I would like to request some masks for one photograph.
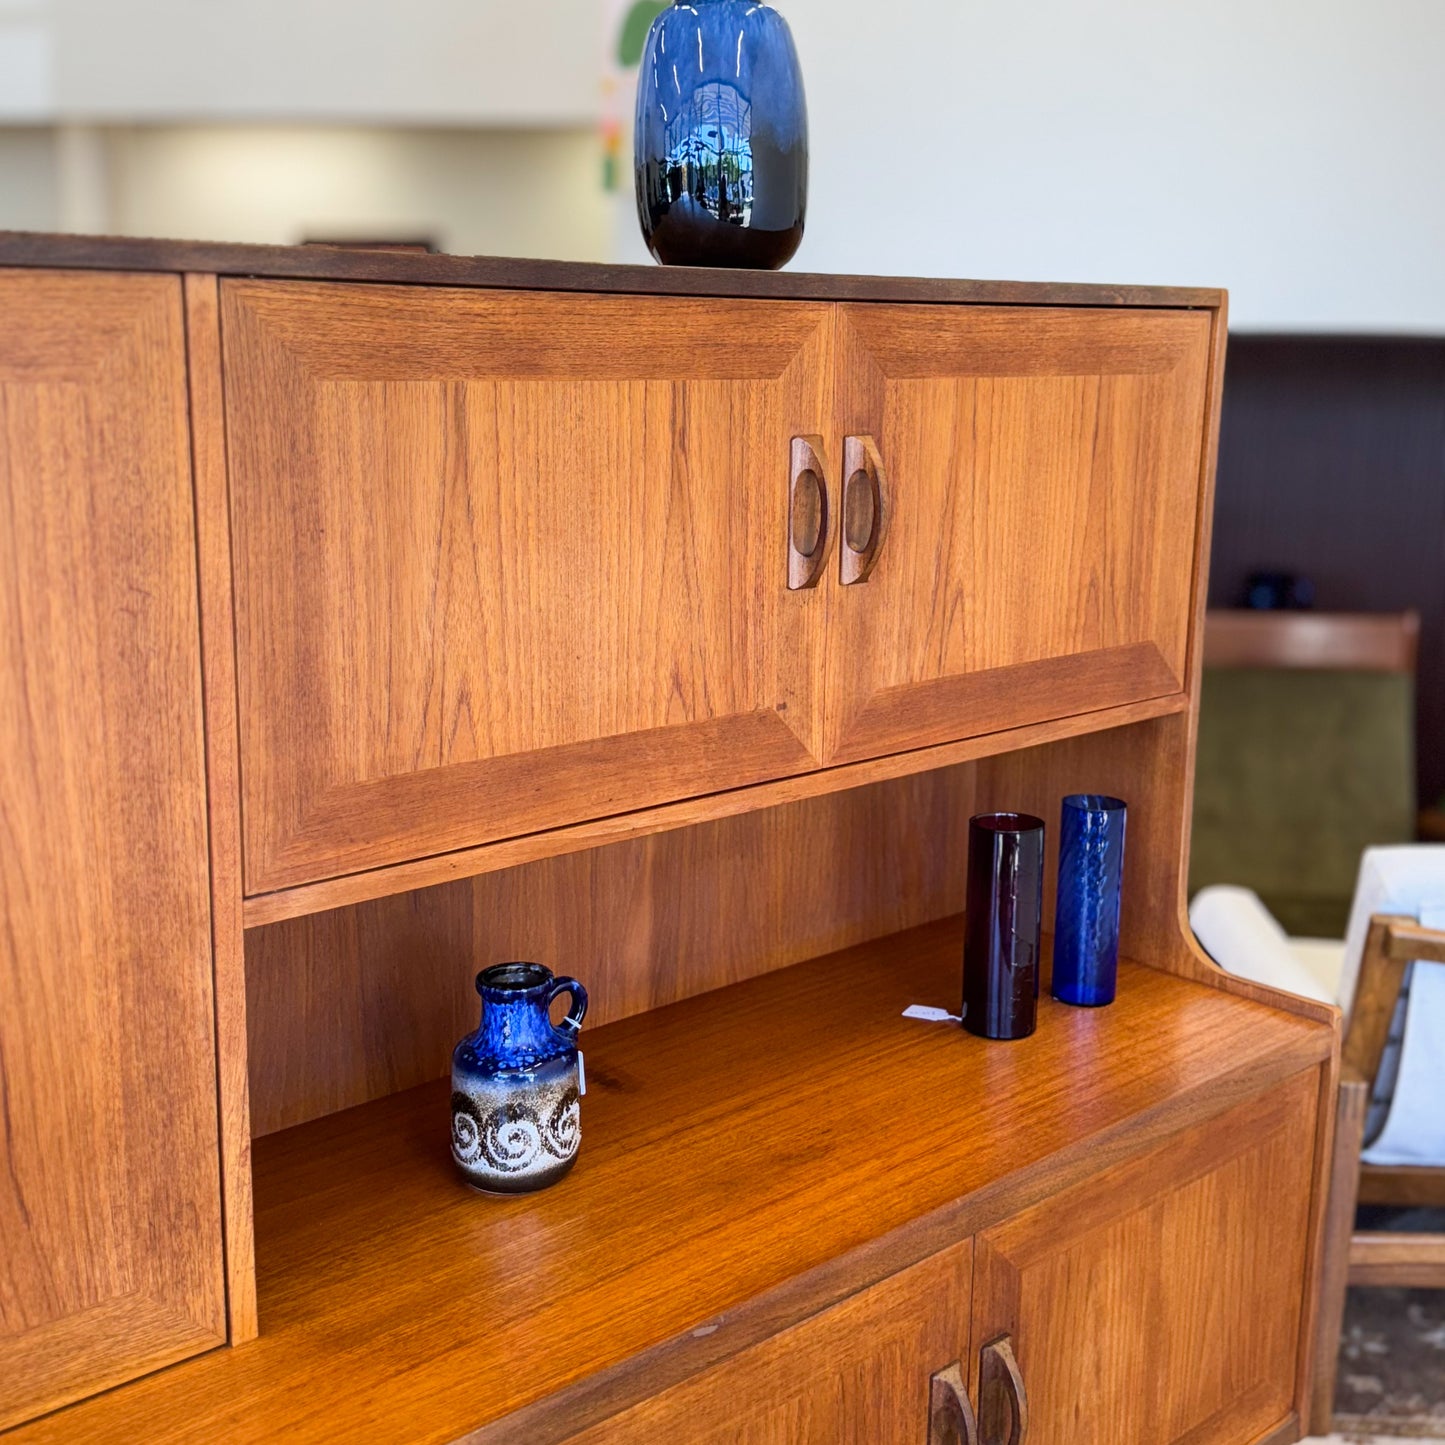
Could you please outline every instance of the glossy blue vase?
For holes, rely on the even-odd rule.
[[[1062,802],[1051,993],[1060,1001],[1071,1005],[1095,1007],[1112,1003],[1116,992],[1122,881],[1127,814],[1125,802],[1106,795],[1081,794],[1066,796]]]
[[[747,0],[695,0],[671,5],[654,19],[644,48],[639,75],[634,143],[639,220],[650,251],[663,264],[777,269],[791,259],[803,236],[807,183],[807,120],[802,78],[790,30],[778,12]]]
[[[466,1182],[483,1191],[511,1194],[536,1190],[556,1182],[573,1166],[579,1145],[581,1082],[577,1037],[587,1006],[587,993],[575,979],[555,977],[546,967],[529,961],[496,965],[480,972],[475,983],[483,1005],[479,1029],[460,1040],[452,1055],[452,1156]],[[559,1025],[552,1025],[549,1009],[554,997],[571,994],[571,1008]]]

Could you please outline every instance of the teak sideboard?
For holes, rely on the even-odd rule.
[[[353,252],[0,235],[0,1421],[18,1441],[502,1441],[533,1445],[1284,1445],[1310,1422],[1316,1259],[1339,1048],[1335,1012],[1223,976],[1190,937],[1183,896],[1224,320],[1222,293],[653,270]],[[1056,814],[1066,791],[1115,792],[1131,804],[1119,1001],[1098,1011],[1041,1002],[1037,1034],[1007,1045],[901,1015],[911,1002],[958,1008],[965,820],[985,808]],[[478,1197],[454,1178],[448,1152],[448,1050],[476,1022],[475,969],[518,956],[582,977],[592,991],[580,1163],[555,1190],[514,1200]]]

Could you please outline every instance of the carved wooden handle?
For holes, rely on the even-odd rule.
[[[821,577],[829,545],[829,510],[825,467],[822,456],[822,439],[818,436],[792,437],[789,494],[788,539],[788,588],[792,591],[816,587]]]
[[[928,1445],[978,1445],[978,1429],[973,1410],[968,1398],[960,1363],[955,1363],[933,1374],[930,1381],[929,1424]]]
[[[1019,1367],[1008,1336],[1002,1336],[984,1347],[980,1356],[979,1403],[980,1445],[1025,1445],[1029,1421],[1027,1394]]]
[[[864,581],[875,567],[887,527],[888,511],[886,479],[881,456],[872,436],[849,436],[844,439],[843,541],[840,550],[840,580],[844,586]]]

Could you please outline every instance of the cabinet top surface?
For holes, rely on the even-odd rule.
[[[255,1149],[261,1335],[21,1428],[18,1440],[146,1439],[154,1442],[361,1438],[388,1441],[563,1439],[596,1411],[608,1412],[1034,1203],[1170,1132],[1198,1122],[1328,1056],[1330,1029],[1152,969],[1123,965],[1118,1002],[1103,1010],[1070,1009],[1043,998],[1037,1034],[1022,1043],[987,1044],[950,1025],[901,1018],[908,1003],[957,1006],[961,919],[907,932],[588,1032],[583,1147],[574,1173],[549,1192],[509,1200],[476,1196],[452,1176],[444,1079],[259,1140]]]
[[[0,231],[0,266],[132,270],[509,289],[527,289],[709,297],[967,304],[1193,308],[1216,309],[1226,294],[1220,289],[883,277],[583,263],[514,258],[473,257],[317,246],[296,247]]]

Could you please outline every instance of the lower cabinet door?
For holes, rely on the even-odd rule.
[[[1301,1325],[1307,1289],[1306,1253],[1319,1073],[1313,1069],[1142,1155],[1120,1164],[976,1237],[971,1374],[983,1442],[1011,1440],[1016,1409],[1028,1410],[1027,1445],[1252,1445],[1291,1416],[1295,1399]]]
[[[930,1427],[930,1376],[964,1360],[968,1337],[972,1244],[964,1241],[570,1439],[567,1445],[924,1445],[968,1445],[944,1425]]]

